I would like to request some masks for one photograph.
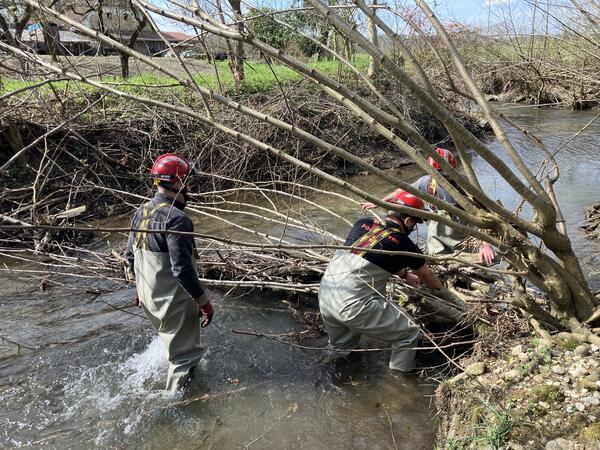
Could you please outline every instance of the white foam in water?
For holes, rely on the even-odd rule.
[[[94,415],[111,412],[123,407],[128,410],[132,407],[126,403],[133,403],[140,407],[146,402],[161,397],[168,364],[163,346],[157,335],[143,352],[134,354],[122,362],[113,361],[78,372],[65,388],[66,393],[70,398],[67,416],[75,417],[81,413]],[[135,424],[131,424],[127,427],[131,430]],[[97,438],[102,439],[103,432]]]
[[[164,347],[158,336],[156,336],[145,351],[135,354],[121,364],[118,370],[123,376],[125,380],[123,386],[127,392],[136,391],[138,392],[145,391],[144,384],[151,381],[158,382],[165,377],[167,365],[166,355]]]

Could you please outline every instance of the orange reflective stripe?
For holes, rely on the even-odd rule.
[[[364,234],[352,244],[352,246],[359,247],[363,247],[365,242],[369,240],[372,236],[384,229],[384,228],[380,222],[376,221],[375,220],[372,226],[368,232]]]
[[[394,227],[384,228],[382,224],[375,221],[371,229],[352,244],[353,247],[358,247],[361,249],[371,249],[373,248],[387,237],[394,232],[402,232],[399,228]],[[351,252],[362,257],[367,253],[367,251],[355,249]]]

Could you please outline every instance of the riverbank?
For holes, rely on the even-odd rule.
[[[178,152],[196,163],[197,176],[191,188],[194,193],[239,187],[252,182],[296,182],[310,185],[316,183],[314,178],[269,153],[189,117],[112,96],[102,97],[100,92],[82,92],[72,86],[65,90],[60,102],[55,102],[52,90],[33,97],[23,95],[14,97],[9,101],[20,106],[2,119],[3,131],[0,135],[0,147],[4,149],[0,164],[8,160],[12,153],[33,142],[49,130],[60,128],[24,154],[0,175],[0,187],[4,188],[0,200],[0,210],[13,220],[57,224],[65,211],[85,205],[86,209],[75,217],[78,223],[129,211],[133,208],[123,201],[123,192],[144,195],[150,188],[147,173],[157,155],[166,152]],[[333,143],[381,169],[396,169],[413,163],[397,147],[385,140],[328,96],[308,84],[287,84],[285,96],[274,88],[251,94],[240,94],[234,98],[247,106],[306,130],[324,141]],[[300,142],[293,134],[214,103],[210,110],[215,121],[260,140],[336,176],[346,177],[359,173],[355,166],[308,142]],[[388,92],[388,98],[396,104],[402,105],[413,126],[422,131],[428,141],[444,143],[448,138],[445,128],[400,92]],[[202,102],[201,96],[163,87],[160,91],[160,98],[197,109]],[[461,104],[455,106],[455,114],[478,135],[484,132]],[[91,104],[96,105],[73,120],[74,115]],[[37,179],[36,189],[23,191],[23,187],[35,185]]]
[[[442,382],[436,390],[436,406],[438,410],[439,424],[437,442],[440,449],[478,449],[482,448],[567,450],[584,449],[597,449],[600,442],[600,430],[598,419],[600,415],[600,349],[596,346],[585,343],[572,334],[560,333],[547,340],[536,334],[523,319],[513,316],[510,324],[505,321],[502,331],[483,329],[472,354],[459,362],[465,367],[465,372]]]
[[[251,202],[241,195],[245,182],[239,179],[240,175],[247,176],[246,180],[262,180],[272,183],[273,177],[263,177],[270,172],[259,170],[269,164],[270,170],[283,180],[301,180],[297,172],[287,170],[285,165],[257,151],[247,150],[238,142],[228,141],[190,121],[176,120],[174,116],[155,114],[150,121],[144,114],[144,110],[127,103],[112,105],[108,98],[106,120],[102,115],[86,116],[85,121],[73,129],[84,139],[65,133],[50,141],[48,153],[37,151],[29,164],[34,167],[52,168],[49,179],[52,183],[37,185],[24,173],[23,178],[13,179],[14,183],[23,183],[24,187],[15,185],[16,193],[20,195],[22,203],[14,209],[19,211],[17,217],[29,220],[32,203],[26,203],[27,193],[18,190],[31,184],[36,186],[39,201],[38,218],[64,220],[68,226],[76,221],[86,222],[86,216],[64,219],[56,215],[67,205],[76,206],[82,204],[90,207],[90,213],[99,212],[111,217],[111,223],[116,213],[130,211],[143,200],[129,195],[126,191],[147,195],[149,187],[144,176],[152,159],[152,154],[147,152],[148,148],[157,149],[157,142],[169,149],[175,149],[180,146],[191,152],[202,154],[207,165],[199,168],[206,173],[202,175],[196,190],[226,188],[235,196],[228,199],[237,202],[236,208],[243,209],[243,213],[253,213],[254,217],[244,216],[240,213],[232,217],[227,215],[225,201],[219,204],[207,202],[201,197],[194,198],[199,205],[196,220],[211,212],[210,220],[197,221],[197,230],[215,236],[229,238],[247,237],[254,230],[267,230],[271,235],[311,242],[316,239],[328,242],[330,235],[318,234],[322,230],[342,234],[348,230],[348,224],[339,217],[351,220],[360,214],[360,207],[350,199],[345,190],[326,198],[323,188],[318,197],[308,197],[314,203],[297,208],[288,202],[277,203],[280,223],[267,222],[263,210],[259,210],[260,202]],[[304,375],[291,379],[296,388],[290,399],[287,395],[291,390],[286,383],[274,391],[253,387],[252,381],[262,382],[265,376],[275,374],[273,378],[277,381],[285,380],[290,371],[304,374],[299,369],[308,367],[306,354],[296,350],[281,357],[268,346],[255,349],[254,341],[245,344],[242,364],[236,352],[224,362],[219,362],[222,355],[229,355],[233,349],[239,349],[241,338],[234,339],[228,334],[231,328],[240,326],[240,321],[249,328],[256,328],[256,317],[265,318],[259,331],[289,339],[290,333],[305,331],[292,326],[289,321],[282,321],[268,311],[281,303],[261,303],[262,290],[254,296],[233,302],[233,306],[243,311],[241,315],[228,317],[219,331],[220,335],[211,337],[209,343],[218,350],[207,359],[214,369],[205,375],[209,382],[209,386],[217,396],[224,392],[226,397],[238,389],[238,382],[250,381],[248,390],[252,392],[244,406],[248,415],[253,418],[257,413],[253,397],[267,398],[277,403],[278,407],[275,416],[266,416],[263,422],[258,421],[259,430],[267,429],[274,423],[282,422],[279,418],[290,414],[300,410],[306,429],[298,439],[314,438],[314,419],[328,406],[302,409],[304,404],[296,399],[305,399],[307,390],[314,394],[317,402],[322,397],[314,387],[325,384],[332,393],[334,408],[342,412],[329,424],[336,427],[341,421],[351,437],[348,442],[344,439],[331,444],[352,445],[358,442],[366,442],[365,446],[372,447],[391,440],[405,435],[414,436],[409,428],[418,429],[409,421],[405,420],[406,411],[419,411],[419,432],[430,426],[428,415],[422,412],[428,408],[420,390],[411,383],[410,390],[414,395],[408,405],[404,398],[407,394],[406,388],[400,389],[398,381],[385,374],[385,356],[365,357],[360,361],[363,371],[358,376],[343,380],[343,388],[329,382],[329,377],[314,376],[307,384]],[[85,321],[85,316],[92,315],[91,311],[98,312],[98,305],[104,308],[99,316],[94,319],[107,336],[93,344],[84,343],[76,348],[80,353],[77,360],[70,366],[70,372],[75,381],[69,382],[67,387],[71,393],[63,410],[80,411],[87,408],[84,426],[95,420],[98,406],[80,401],[78,396],[83,384],[91,378],[107,381],[111,389],[96,391],[92,388],[90,398],[98,398],[106,409],[101,411],[105,423],[104,427],[109,428],[115,422],[118,430],[134,429],[127,442],[135,443],[161,426],[160,422],[128,423],[131,412],[130,403],[140,398],[148,398],[148,393],[159,388],[161,372],[157,369],[150,380],[151,389],[137,389],[132,397],[127,384],[122,387],[120,377],[138,376],[149,359],[155,369],[160,365],[155,349],[147,333],[143,342],[136,342],[134,350],[126,344],[118,345],[122,336],[139,334],[143,318],[132,317],[138,328],[125,325],[115,330],[106,324],[106,311],[114,310],[113,306],[128,308],[131,304],[131,292],[121,290],[121,292],[109,292],[97,297],[97,301],[110,303],[96,303],[96,297],[89,298],[89,309],[80,314],[81,310],[71,309],[80,300],[81,291],[74,295],[67,310],[68,320],[63,320],[61,333],[69,334],[68,324],[81,325],[78,333],[85,342],[89,330]],[[573,236],[574,247],[582,258],[584,269],[588,275],[593,266],[588,262],[597,252],[591,244],[582,245],[575,232],[578,225],[575,210],[581,212],[581,202],[589,202],[589,198],[597,198],[597,187],[589,183],[590,176],[598,172],[597,161],[589,156],[589,151],[595,147],[588,145],[582,148],[571,145],[556,157],[565,169],[563,173],[565,183],[557,183],[557,195],[567,214],[569,231]],[[272,108],[283,117],[293,117],[298,120],[322,119],[315,130],[333,138],[340,138],[347,146],[363,153],[364,157],[381,157],[377,142],[362,134],[361,128],[352,117],[340,113],[331,102],[323,102],[319,95],[316,102],[292,104],[291,113],[282,97],[271,103],[274,97],[262,96],[255,99]],[[500,364],[500,360],[511,360],[510,348],[520,344],[527,355],[530,348],[529,325],[516,315],[499,315],[507,320],[495,321],[491,330],[480,329],[476,339],[490,342],[483,354],[474,349],[478,359],[464,362],[467,367],[472,362],[484,362],[492,373],[499,368],[503,372],[520,371],[518,354],[514,363]],[[565,136],[573,135],[588,120],[587,116],[567,117],[565,112],[533,109],[526,113],[519,112],[519,119],[535,125],[544,124],[555,133]],[[449,443],[462,442],[468,446],[472,437],[470,432],[479,433],[481,409],[471,402],[473,389],[470,384],[465,384],[463,390],[455,390],[452,394],[453,401],[464,402],[465,410],[446,410],[464,412],[464,419],[468,424],[477,423],[475,428],[462,427],[456,431]],[[39,398],[44,399],[43,392],[48,383],[44,375],[51,374],[51,392],[59,392],[62,388],[62,378],[56,375],[50,361],[57,356],[71,361],[69,353],[75,348],[68,343],[64,355],[59,352],[51,354],[42,375],[26,382],[23,389],[15,388],[9,391],[6,397],[7,403],[20,396],[30,388],[42,393]],[[222,397],[197,400],[199,404],[191,410],[186,424],[194,421],[205,412],[205,402],[217,418],[211,423],[217,431],[217,437],[227,433],[225,441],[240,444],[240,439],[232,436],[222,426],[222,420],[235,406],[235,402],[218,406]],[[273,273],[280,277],[290,266],[304,271],[308,265],[298,264],[278,250],[269,254],[263,253],[265,260],[258,261],[256,254],[247,256],[245,261],[259,268],[261,275],[269,276]],[[487,164],[474,157],[474,166],[484,186],[493,191],[494,198],[499,198],[509,208],[513,207],[514,193],[491,176]],[[269,133],[268,138],[297,152],[310,152],[310,147],[293,147],[294,139],[277,133],[257,123],[247,123],[252,132]],[[324,154],[314,154],[315,163],[323,167],[330,163],[330,170],[345,176],[356,174],[356,170]],[[103,428],[102,423],[96,421],[90,426],[91,431],[85,435],[84,442],[114,443],[117,438]],[[33,305],[38,309],[54,291],[58,302],[64,301],[60,285],[49,290],[50,280],[41,278],[38,283],[44,295]],[[129,368],[124,372],[106,355],[100,364],[88,356],[91,350],[102,352],[114,347],[119,348],[116,359]],[[47,419],[46,424],[49,434],[74,420],[73,412]],[[389,188],[385,183],[375,184],[374,180],[360,176],[351,180],[365,186],[378,195],[384,195]],[[510,138],[520,143],[527,160],[535,163],[541,156],[536,148],[526,146],[526,140],[511,134]],[[162,406],[151,399],[134,408],[139,417],[146,417]],[[28,336],[17,317],[25,313],[17,302],[13,302],[14,312],[11,332],[21,332]],[[41,341],[46,336],[44,327],[52,327],[52,320],[43,317],[43,310],[34,325],[39,332]],[[241,250],[237,249],[233,254],[223,252],[217,263],[236,265]],[[291,425],[272,441],[269,435],[264,442],[282,443],[299,427],[295,425]],[[250,442],[261,434],[254,432],[253,423],[247,422],[241,428],[246,439],[242,442]],[[374,403],[367,400],[371,391],[369,386],[377,382],[382,391]],[[494,326],[503,333],[513,329],[513,323],[518,325],[515,333],[504,340],[492,333]],[[180,423],[173,419],[169,424],[170,436],[181,436]],[[303,221],[304,228],[293,231],[293,221],[288,220],[288,211]],[[347,405],[340,404],[350,397],[353,401],[351,409],[360,413],[351,412],[352,421],[343,412]],[[209,439],[216,435],[209,430],[195,428],[184,436],[191,438],[199,433],[206,432]],[[529,441],[534,440],[533,448],[544,445],[542,439],[530,434],[524,446],[530,448]],[[75,263],[82,269],[82,262],[74,258],[59,268],[70,271]],[[112,266],[111,276],[118,276],[118,264],[114,256],[106,259]],[[324,434],[310,441],[318,444],[324,442],[331,443],[332,436]],[[225,112],[221,112],[223,119],[233,126],[240,126],[236,117],[228,117]],[[316,206],[331,208],[337,215],[335,221],[322,210],[317,211]],[[251,276],[244,279],[251,289],[255,270],[246,271]],[[277,363],[265,362],[260,358],[264,354],[272,355]],[[225,310],[231,302],[230,296],[225,300],[216,303]],[[235,235],[231,232],[233,225],[248,226]],[[130,370],[131,361],[141,360],[136,373]],[[506,303],[489,303],[490,308],[508,308]],[[503,151],[492,141],[490,147],[504,158]],[[317,347],[325,345],[322,338],[308,344]],[[55,267],[59,265],[60,261],[49,256],[47,261]],[[105,211],[92,209],[104,202],[108,206]],[[29,308],[34,303],[26,303],[26,295],[17,299]],[[41,109],[38,116],[44,120],[52,121],[58,118],[43,116]],[[364,371],[370,374],[373,367],[378,368],[374,377],[364,376]],[[201,241],[203,245],[215,249],[215,242]],[[62,174],[60,168],[74,174],[71,179]],[[491,398],[490,390],[481,390],[481,396]],[[123,400],[113,407],[110,400],[115,397]],[[71,442],[74,437],[65,432],[64,442]],[[102,241],[115,241],[111,236],[102,234]],[[529,389],[533,384],[518,384],[519,389]],[[19,424],[11,421],[12,432],[17,432]],[[218,168],[217,176],[210,177],[212,167]],[[277,314],[290,314],[286,305]],[[503,437],[511,436],[515,444],[522,441],[504,432]],[[439,441],[442,448],[445,444],[443,430]],[[27,416],[28,423],[36,423],[34,416]],[[565,371],[571,369],[565,354]],[[54,444],[62,441],[59,432],[55,438]],[[70,194],[70,199],[62,199],[59,194]],[[64,161],[70,159],[78,163],[71,162],[72,166],[65,165]],[[511,421],[525,420],[519,416],[511,417]],[[531,397],[524,397],[521,402],[526,405]],[[320,275],[315,269],[311,282]],[[102,139],[92,140],[97,131]],[[364,421],[369,421],[373,426],[363,427]],[[553,417],[568,417],[566,410],[559,410],[564,416]],[[135,360],[133,352],[144,355]],[[249,377],[245,375],[248,368],[254,374]],[[440,407],[441,417],[446,417],[446,412]],[[270,402],[266,401],[262,404],[266,408],[270,407]],[[392,150],[389,154],[393,159],[397,154]],[[306,98],[311,100],[314,93],[308,93]],[[90,259],[97,259],[97,254],[90,254]],[[385,434],[389,428],[393,431],[391,436]],[[225,224],[220,218],[229,219],[229,223]],[[555,356],[563,365],[562,356]],[[504,392],[509,396],[511,392],[508,387]],[[258,374],[254,371],[257,364],[260,369]],[[84,142],[93,142],[94,146],[89,146]],[[116,377],[105,373],[116,372]],[[17,406],[13,416],[18,417]],[[12,198],[11,208],[17,201]],[[269,192],[269,202],[274,196]],[[585,433],[584,428],[579,428],[580,433]],[[562,141],[555,142],[548,136],[554,145]],[[588,164],[579,164],[584,159]],[[496,411],[500,411],[499,406],[495,405]],[[60,112],[58,106],[53,111]],[[386,167],[384,159],[381,167]],[[199,390],[207,387],[199,385]],[[220,299],[222,294],[215,294]],[[299,409],[294,409],[297,402]],[[509,441],[502,441],[505,446]],[[257,339],[244,337],[253,341]],[[312,227],[318,224],[321,228]],[[240,293],[237,289],[234,296]],[[262,191],[260,195],[268,195]],[[219,403],[215,407],[213,401]],[[507,404],[501,403],[505,409]],[[29,170],[25,165],[23,170]],[[403,171],[398,171],[400,177]],[[181,412],[175,411],[175,416]]]

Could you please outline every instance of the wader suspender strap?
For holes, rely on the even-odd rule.
[[[430,182],[428,185],[428,193],[435,196],[436,192],[437,184],[436,180],[432,177]]]
[[[163,202],[158,204],[151,210],[149,211],[150,203],[146,203],[143,208],[142,220],[141,221],[138,228],[141,230],[148,230],[148,226],[153,215],[161,208],[166,206],[168,207],[173,206],[169,203]],[[143,250],[147,250],[148,247],[146,238],[148,234],[141,231],[137,231],[135,235],[134,244],[134,249],[139,248],[141,243]]]
[[[385,228],[379,221],[375,221],[371,229],[352,244],[353,247],[358,247],[364,249],[371,249],[373,248],[384,239],[391,234],[395,232],[403,232],[398,228],[393,227]],[[359,256],[364,256],[367,252],[356,249],[351,252]]]

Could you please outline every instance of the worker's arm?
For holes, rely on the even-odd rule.
[[[130,232],[127,243],[125,251],[123,257],[127,263],[126,272],[127,281],[135,281],[134,258],[134,248],[135,232]],[[137,218],[139,215],[139,211],[134,214],[130,226],[134,230],[139,224]]]
[[[178,281],[180,285],[188,294],[193,299],[199,299],[201,304],[203,296],[204,290],[198,278],[193,257],[193,237],[188,235],[181,235],[168,233],[167,238],[168,249],[171,263],[171,270],[173,275]],[[168,223],[167,229],[171,231],[194,232],[193,225],[190,219],[184,216],[177,216],[170,219]]]
[[[417,275],[421,283],[428,287],[432,289],[442,289],[445,287],[441,282],[437,276],[430,267],[426,264],[418,269],[413,269],[412,272]]]
[[[395,198],[401,193],[405,191],[399,188],[391,192],[382,199],[383,201],[388,202],[392,201]],[[373,209],[377,207],[378,206],[373,203],[369,202],[364,202],[360,204],[363,209]]]

